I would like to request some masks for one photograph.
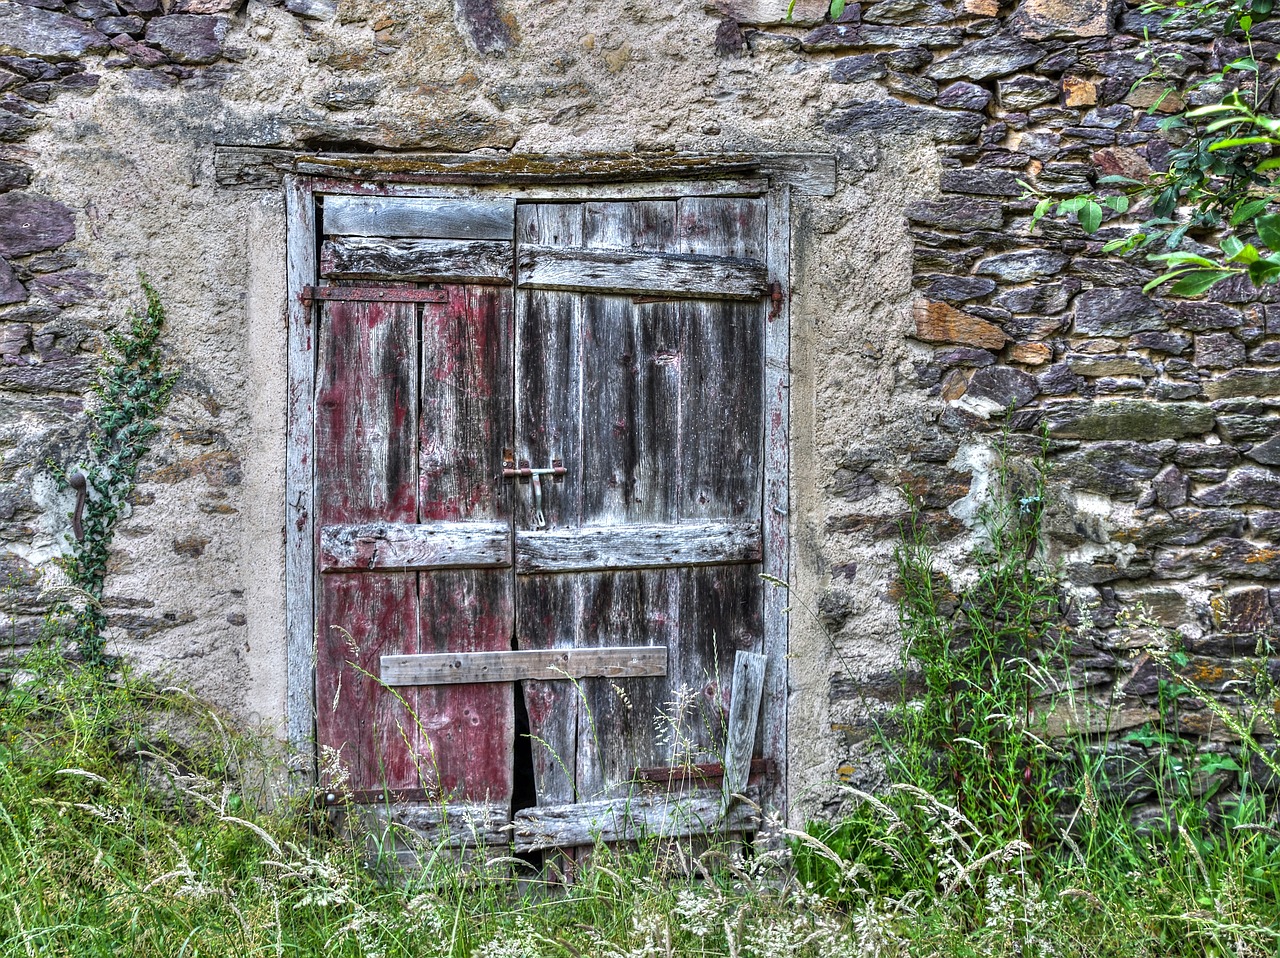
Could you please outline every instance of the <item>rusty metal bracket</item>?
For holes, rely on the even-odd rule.
[[[784,296],[781,283],[776,280],[771,282],[767,288],[771,305],[768,317],[770,321],[776,320],[781,313],[784,301]]]
[[[84,538],[83,521],[83,514],[87,493],[87,478],[81,471],[74,471],[67,479],[69,486],[76,491],[76,503],[74,513],[72,517],[72,525],[75,538],[78,542],[83,542]]]
[[[513,459],[504,459],[502,478],[507,479],[517,479],[522,483],[527,483],[534,477],[547,475],[551,476],[554,482],[561,482],[567,474],[567,469],[559,458],[553,459],[551,467],[545,468],[530,468],[528,459],[521,459],[518,467]]]
[[[448,301],[448,291],[438,284],[430,287],[315,286],[305,286],[299,294],[300,303],[309,308],[319,301],[366,302],[444,303]]]

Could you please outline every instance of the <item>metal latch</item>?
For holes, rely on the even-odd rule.
[[[521,459],[517,467],[513,450],[505,449],[502,474],[504,479],[516,479],[522,484],[531,484],[533,496],[534,525],[536,529],[544,529],[547,525],[544,509],[541,476],[550,475],[554,482],[562,482],[567,471],[560,458],[553,458],[551,467],[544,468],[531,468],[528,459]]]

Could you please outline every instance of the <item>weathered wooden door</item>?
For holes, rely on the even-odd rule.
[[[771,304],[766,264],[767,205],[761,197],[687,197],[657,200],[561,203],[329,197],[325,205],[316,316],[317,735],[329,781],[362,802],[381,797],[450,808],[490,842],[514,840],[517,850],[562,847],[668,828],[684,835],[728,826],[720,793],[735,657],[763,651],[764,332]],[[527,748],[537,801],[511,814],[513,775],[521,747]],[[529,738],[516,742],[516,696],[528,712]]]

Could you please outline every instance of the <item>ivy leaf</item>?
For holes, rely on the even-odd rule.
[[[1266,209],[1271,204],[1271,197],[1249,201],[1241,201],[1235,208],[1229,220],[1230,226],[1237,226],[1253,218]]]
[[[1268,214],[1270,215],[1256,217],[1255,224],[1260,238],[1267,247],[1273,250],[1280,250],[1280,214]]]
[[[1124,214],[1128,209],[1130,204],[1129,197],[1124,195],[1104,197],[1102,202],[1108,207],[1118,213]]]
[[[1277,144],[1277,139],[1271,136],[1256,135],[1254,136],[1232,138],[1216,141],[1209,145],[1208,150],[1213,151],[1235,147],[1262,144]]]
[[[1255,286],[1261,286],[1265,284],[1275,282],[1280,276],[1280,261],[1272,257],[1257,260],[1248,266],[1248,274],[1251,281]]]
[[[1200,255],[1184,251],[1180,251],[1150,256],[1149,260],[1163,262],[1170,265],[1181,265],[1192,264],[1212,269],[1218,267],[1214,262]]]
[[[1087,234],[1093,234],[1100,228],[1102,221],[1102,207],[1096,202],[1092,200],[1087,200],[1078,215],[1079,223]]]
[[[1074,197],[1060,203],[1057,208],[1058,215],[1065,215],[1079,212],[1088,201],[1087,197]]]
[[[1147,283],[1142,289],[1142,293],[1148,293],[1162,284],[1169,282],[1190,272],[1190,269],[1176,269],[1163,274]]]
[[[1225,70],[1241,70],[1253,72],[1258,72],[1259,67],[1255,59],[1251,56],[1247,56],[1236,60],[1226,65]]]
[[[1231,275],[1229,271],[1214,269],[1190,271],[1175,282],[1169,291],[1174,296],[1197,296],[1202,294],[1214,285]]]
[[[1121,175],[1109,175],[1099,178],[1097,181],[1099,185],[1135,185],[1140,186],[1145,185],[1142,181]]]
[[[830,14],[832,21],[838,20],[845,8],[846,4],[846,0],[831,0],[830,7]]]

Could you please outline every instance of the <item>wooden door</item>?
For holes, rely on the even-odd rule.
[[[740,653],[763,653],[764,334],[767,315],[766,201],[757,197],[685,197],[642,201],[538,203],[341,199],[326,206],[320,275],[333,284],[377,284],[367,292],[332,292],[319,311],[316,442],[319,561],[317,701],[319,744],[346,757],[354,794],[366,798],[388,787],[401,799],[483,806],[493,841],[510,815],[516,695],[527,709],[536,804],[515,811],[514,844],[521,852],[660,831],[691,834],[731,827],[720,792],[734,671]]]

